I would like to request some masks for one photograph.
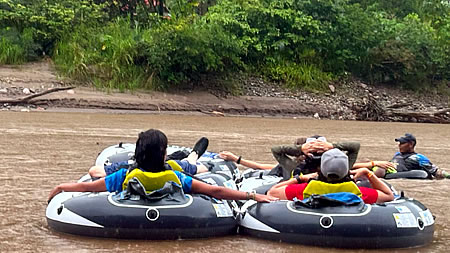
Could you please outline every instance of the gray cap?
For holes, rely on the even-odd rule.
[[[320,170],[323,175],[328,179],[336,181],[341,179],[348,175],[349,168],[347,155],[338,149],[335,148],[327,151],[322,154],[321,161],[321,166]]]

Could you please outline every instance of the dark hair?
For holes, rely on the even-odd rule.
[[[138,167],[145,171],[152,172],[159,172],[165,170],[164,163],[165,165],[165,159],[166,151],[168,143],[168,139],[164,133],[155,129],[151,129],[146,131],[139,134],[136,144],[135,156],[136,162]]]
[[[294,143],[294,145],[300,145],[306,143],[306,139],[308,138],[305,137],[300,137],[296,139]]]
[[[354,183],[354,180],[350,177],[350,173],[348,174],[343,178],[339,180],[330,180],[325,176],[322,174],[320,170],[318,172],[318,176],[317,180],[324,182],[333,184],[346,182],[353,181]],[[330,179],[334,179],[331,177],[330,177]],[[334,176],[335,175],[331,175],[329,176]]]

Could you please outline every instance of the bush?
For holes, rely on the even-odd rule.
[[[230,35],[226,33],[218,26],[197,20],[190,24],[190,20],[181,19],[175,22],[169,22],[163,25],[157,30],[149,30],[144,35],[144,44],[140,50],[146,59],[148,68],[151,68],[154,72],[161,80],[170,84],[176,84],[185,81],[189,81],[196,80],[202,74],[218,72],[216,73],[226,72],[238,69],[242,64],[239,56],[241,52],[239,46]]]
[[[51,54],[56,41],[61,38],[64,33],[71,30],[78,25],[102,22],[106,16],[102,9],[104,5],[95,3],[89,0],[71,1],[65,0],[61,1],[39,0],[0,0],[0,29],[5,30],[12,30],[17,32],[17,36],[23,38],[18,40],[10,40],[12,47],[18,46],[23,47],[25,54],[22,61],[29,60],[44,54]],[[27,50],[31,48],[35,50]]]
[[[449,81],[450,49],[450,6],[447,1],[432,0],[428,1],[408,0],[402,2],[366,0],[244,0],[205,0],[191,1],[171,0],[163,1],[171,11],[171,18],[161,18],[156,14],[159,10],[152,0],[119,0],[115,1],[95,0],[68,1],[40,0],[0,0],[0,31],[2,48],[0,52],[1,61],[7,63],[27,61],[43,53],[48,54],[54,53],[54,59],[59,68],[70,76],[85,80],[91,80],[96,86],[126,89],[142,88],[163,89],[186,82],[196,82],[202,76],[219,75],[241,71],[256,72],[295,88],[323,90],[332,77],[338,77],[347,72],[374,82],[388,82],[412,88],[427,85],[433,87]]]
[[[445,43],[441,44],[438,42],[444,38],[437,38],[438,35],[435,29],[428,23],[421,22],[417,14],[410,14],[404,18],[401,22],[392,22],[386,23],[388,30],[389,36],[385,42],[370,50],[371,64],[371,76],[374,82],[385,82],[398,83],[406,87],[417,89],[420,87],[433,87],[433,80],[445,78],[448,73],[448,57],[445,56],[445,51],[449,49],[444,47]]]

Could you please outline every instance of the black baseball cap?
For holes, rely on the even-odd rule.
[[[405,136],[400,137],[395,139],[396,142],[405,143],[410,142],[414,142],[414,146],[416,143],[416,139],[412,134],[406,133]]]

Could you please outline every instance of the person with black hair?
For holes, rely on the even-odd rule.
[[[205,137],[201,137],[195,144],[191,152],[184,150],[175,152],[172,154],[166,157],[166,161],[170,163],[168,160],[172,160],[171,166],[172,165],[179,167],[185,172],[191,175],[208,172],[208,168],[203,164],[197,161],[205,152],[210,141]],[[100,178],[105,177],[123,168],[128,168],[128,161],[123,161],[119,162],[115,162],[110,164],[92,166],[89,170],[89,175],[93,178]],[[175,162],[176,164],[172,163]]]
[[[349,160],[346,154],[338,149],[330,149],[322,154],[321,162],[319,172],[306,175],[301,175],[273,186],[267,193],[270,196],[276,197],[282,200],[292,200],[295,198],[302,200],[307,198],[314,194],[322,195],[332,193],[345,192],[352,193],[360,197],[366,204],[381,203],[388,201],[392,201],[394,198],[392,191],[372,172],[365,168],[358,169],[349,172]],[[361,178],[367,178],[373,188],[357,186],[354,180]],[[353,179],[350,177],[350,173],[354,175]]]
[[[260,194],[238,191],[223,187],[211,185],[197,180],[178,171],[172,170],[165,161],[166,152],[168,140],[165,134],[158,130],[152,129],[140,133],[136,145],[135,155],[136,163],[135,168],[128,169],[122,169],[104,178],[91,182],[66,183],[58,185],[49,193],[48,202],[57,194],[63,191],[82,192],[101,192],[105,191],[114,192],[118,192],[126,189],[128,181],[134,177],[142,180],[142,184],[146,191],[159,190],[151,188],[157,185],[161,185],[161,180],[168,182],[173,182],[179,184],[185,193],[198,193],[208,195],[218,199],[231,199],[238,200],[253,199],[259,202],[268,202],[278,200],[274,197]],[[160,184],[153,184],[157,178]]]
[[[336,148],[345,152],[346,152],[351,166],[355,163],[360,147],[359,142],[343,142],[331,143],[327,141],[325,137],[319,135],[315,135],[308,138],[306,138],[304,143],[300,143],[298,142],[293,145],[286,145],[276,146],[272,148],[272,153],[273,155],[279,163],[283,170],[283,176],[285,180],[293,176],[297,175],[314,173],[318,171],[320,167],[321,158],[321,154],[331,149]]]

